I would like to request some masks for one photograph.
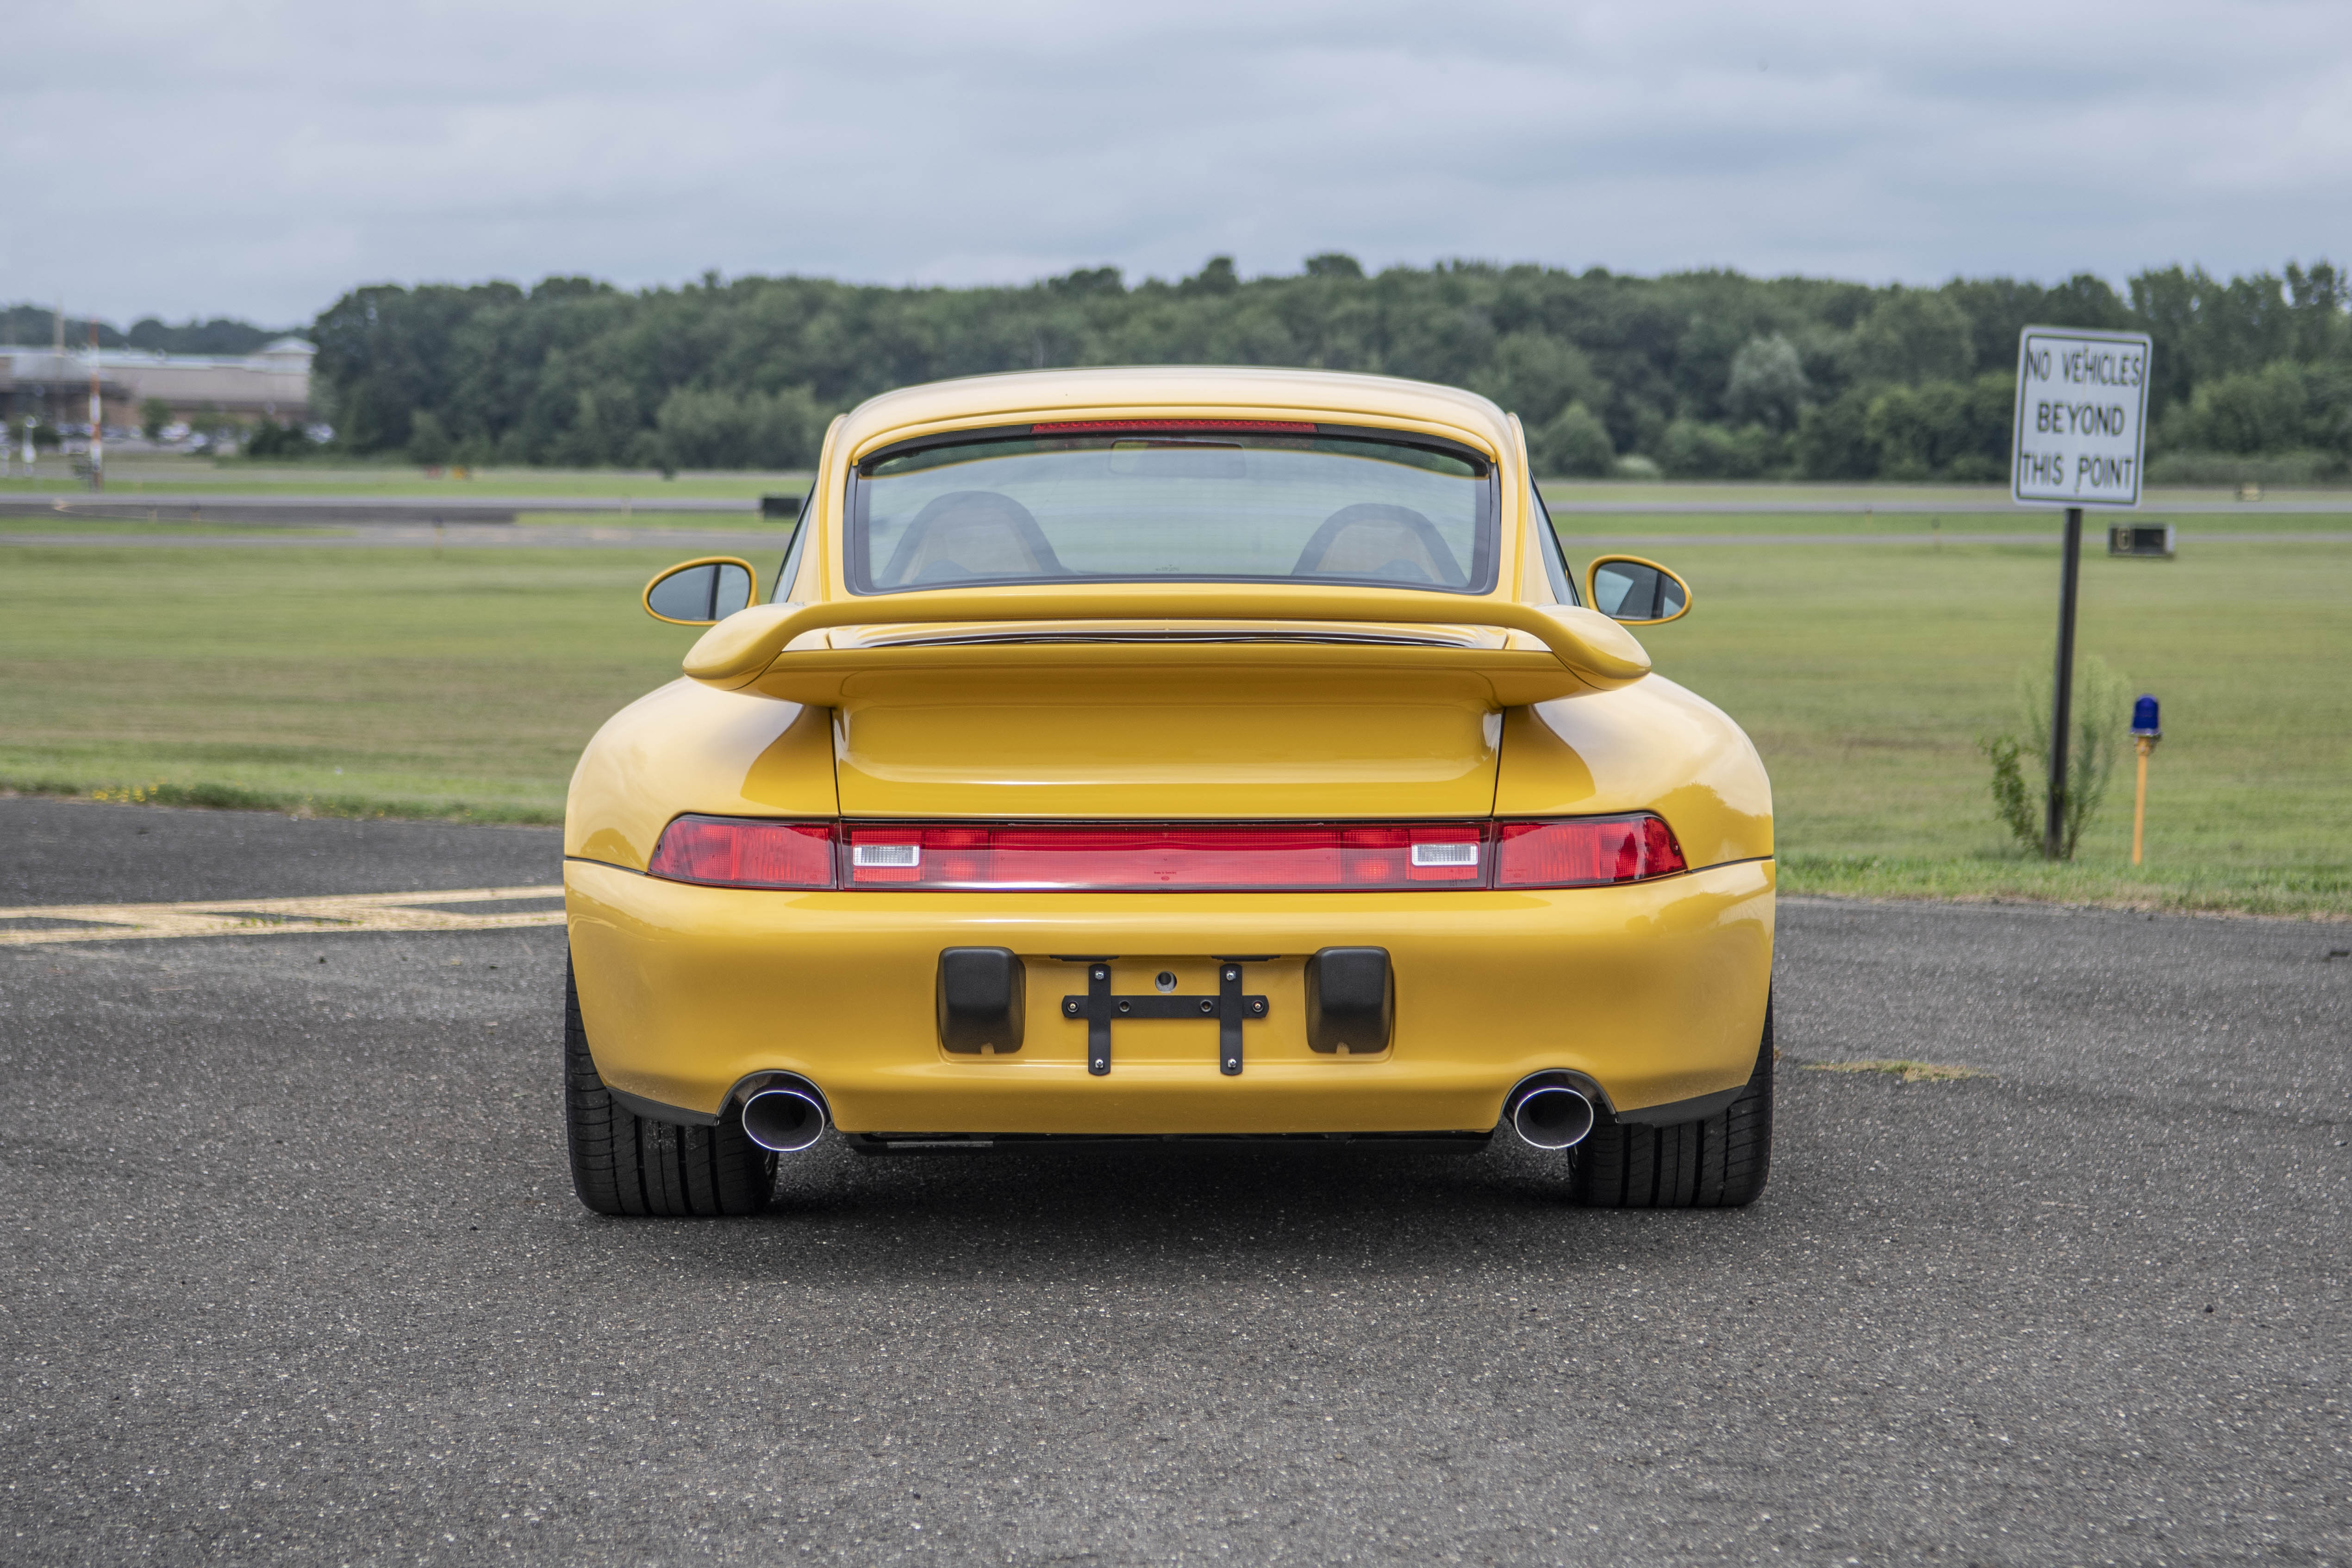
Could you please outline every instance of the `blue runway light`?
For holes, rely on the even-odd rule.
[[[2131,722],[2131,733],[2136,737],[2158,738],[2160,733],[2158,700],[2152,695],[2142,694],[2136,701]]]

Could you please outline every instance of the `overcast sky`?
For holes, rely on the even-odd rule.
[[[1201,0],[1156,5],[1026,0],[652,5],[590,1],[339,5],[127,0],[13,13],[0,79],[0,300],[54,300],[113,320],[232,313],[274,324],[303,321],[354,284],[588,274],[632,287],[758,271],[899,283],[1023,280],[1090,265],[1175,279],[1224,252],[1247,274],[1295,272],[1307,254],[1345,249],[1373,268],[1457,257],[1643,272],[1710,266],[1920,283],[1996,272],[2053,280],[2085,268],[2113,279],[2177,259],[2232,272],[2352,253],[2352,7],[2347,0],[1897,3],[1429,4],[1368,0]]]

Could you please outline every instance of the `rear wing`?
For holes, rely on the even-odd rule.
[[[1023,667],[1031,668],[1286,663],[1356,671],[1448,669],[1486,679],[1502,707],[1628,685],[1650,672],[1651,661],[1634,637],[1593,609],[1416,591],[1276,584],[1081,584],[918,591],[838,600],[750,606],[711,627],[687,654],[683,671],[697,682],[824,706],[839,705],[845,682],[866,673]],[[992,630],[996,636],[836,647],[809,635],[852,626],[871,628],[929,626]],[[1463,647],[1434,637],[1427,644],[1377,637],[1380,627],[1494,627],[1527,634],[1540,648]],[[1212,640],[1174,629],[1202,623],[1242,623],[1257,629]],[[1078,627],[1140,622],[1116,638],[1089,639]],[[1167,641],[1150,640],[1153,628],[1167,628]],[[1285,628],[1298,640],[1277,649]]]

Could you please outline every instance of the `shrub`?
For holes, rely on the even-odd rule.
[[[1495,343],[1486,374],[1472,378],[1472,388],[1491,397],[1507,409],[1518,413],[1530,427],[1548,426],[1570,405],[1598,402],[1605,391],[1582,351],[1571,343],[1540,332],[1519,331],[1503,335]]]
[[[450,458],[452,444],[448,432],[438,416],[430,410],[419,410],[411,415],[406,452],[411,461],[421,466],[435,467],[446,464]]]
[[[1738,421],[1760,424],[1782,433],[1795,426],[1810,397],[1811,389],[1798,349],[1782,334],[1751,338],[1732,358],[1725,396],[1726,410]]]
[[[1531,464],[1539,475],[1570,477],[1604,477],[1614,469],[1617,457],[1605,426],[1580,402],[1570,403],[1551,422],[1528,433]]]
[[[1864,414],[1863,433],[1875,455],[1878,474],[1900,479],[1950,479],[1993,481],[2004,476],[2010,449],[2015,380],[2011,373],[1990,373],[1969,383],[1937,382],[1885,390],[1871,400]]]
[[[1797,467],[1803,477],[1821,479],[1857,479],[1874,478],[1878,472],[1878,452],[1864,427],[1872,401],[1868,391],[1854,388],[1824,404],[1808,407],[1801,415],[1793,446]]]
[[[662,463],[670,468],[793,468],[811,466],[816,458],[826,420],[805,387],[789,387],[768,394],[678,388],[664,400],[656,416]]]
[[[2035,795],[2025,784],[2022,774],[2020,742],[2013,733],[1998,733],[1979,738],[1979,746],[1992,766],[1991,788],[1996,817],[2021,845],[2037,849],[2042,842],[2043,816]]]
[[[2084,658],[2076,671],[2067,772],[2063,800],[2059,859],[2072,859],[2083,831],[2102,805],[2127,726],[2128,684],[2095,655]],[[2027,668],[2019,676],[2017,728],[1979,737],[1979,747],[1992,767],[1990,788],[1996,817],[2026,849],[2039,852],[2042,848],[2054,671]],[[2024,764],[2029,759],[2034,763],[2030,780]]]
[[[1930,381],[1957,381],[1972,371],[1975,353],[1969,315],[1956,301],[1940,291],[1897,288],[1882,300],[1855,330],[1854,349],[1858,370],[1867,379],[1909,384]]]
[[[1704,421],[1678,419],[1668,426],[1660,443],[1659,460],[1665,474],[1676,478],[1721,479],[1751,479],[1762,476],[1779,458],[1781,443],[1764,426],[1752,425],[1736,431]]]
[[[245,456],[254,458],[286,458],[305,457],[318,448],[300,424],[290,422],[282,425],[266,418],[257,424],[246,437],[243,447]]]
[[[2162,421],[2158,434],[2165,448],[2245,456],[2307,450],[2334,453],[2339,459],[2352,458],[2352,370],[2336,365],[2276,363],[2259,370],[2226,375],[2199,387],[2190,401],[2174,406]]]

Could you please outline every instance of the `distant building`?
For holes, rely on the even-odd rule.
[[[95,351],[105,422],[110,427],[129,429],[140,425],[144,404],[161,398],[179,421],[212,414],[307,422],[310,419],[310,382],[315,346],[299,338],[286,336],[247,356],[174,355],[124,349]],[[88,424],[91,352],[57,353],[50,349],[0,346],[0,414],[13,426],[28,415],[58,427]]]

